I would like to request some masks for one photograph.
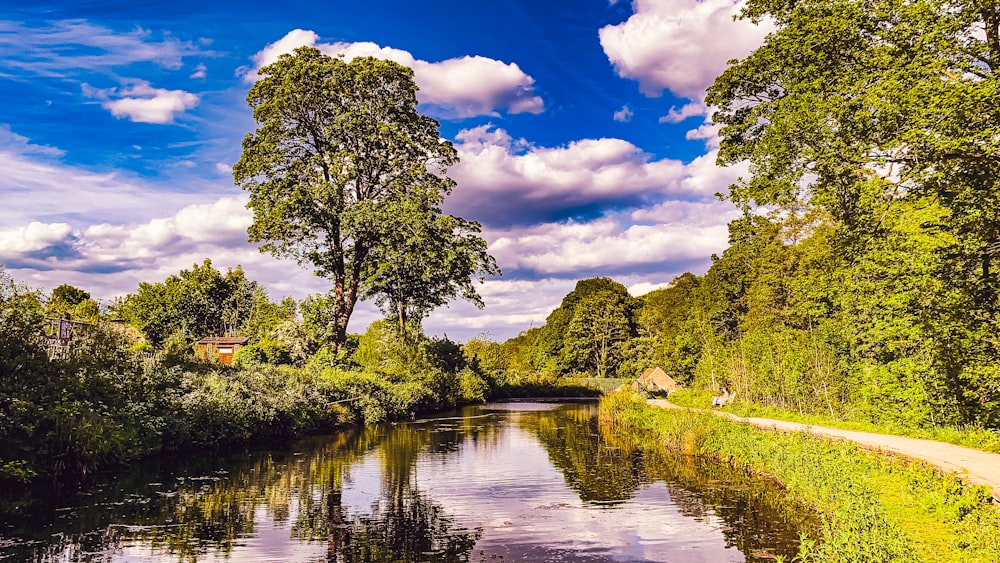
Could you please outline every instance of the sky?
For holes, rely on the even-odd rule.
[[[741,5],[729,0],[577,0],[308,2],[300,1],[41,1],[0,4],[0,263],[16,281],[47,291],[66,282],[108,301],[136,290],[140,281],[158,282],[207,258],[220,270],[241,265],[249,278],[262,283],[273,300],[327,291],[331,285],[308,268],[260,253],[245,236],[252,217],[245,192],[233,183],[232,166],[240,157],[242,138],[257,127],[245,99],[259,68],[302,44],[332,55],[385,57],[413,68],[421,111],[439,120],[441,135],[454,143],[461,161],[447,172],[457,183],[444,211],[480,222],[491,252],[504,272],[478,287],[486,306],[482,311],[460,300],[436,311],[425,322],[426,332],[462,341],[478,335],[501,341],[540,324],[580,279],[609,275],[639,296],[688,271],[701,275],[727,244],[727,223],[738,215],[733,205],[715,196],[747,171],[745,166],[717,167],[718,140],[704,103],[705,90],[731,59],[747,56],[772,28],[732,18]],[[381,314],[372,303],[360,304],[350,327],[356,333]]]

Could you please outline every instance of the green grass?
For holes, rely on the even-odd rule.
[[[1000,454],[1000,431],[974,426],[934,426],[917,428],[887,423],[876,424],[872,422],[841,419],[825,415],[805,414],[750,403],[736,402],[727,406],[721,410],[746,417],[760,417],[800,423],[815,426],[823,426],[851,430],[935,440]],[[710,409],[712,396],[708,391],[685,388],[671,393],[669,399],[672,403],[685,407]]]
[[[1000,510],[990,502],[986,489],[965,487],[954,477],[944,476],[927,464],[868,452],[849,442],[827,440],[804,433],[778,433],[766,431],[705,413],[660,409],[648,406],[640,395],[620,392],[602,399],[602,414],[609,422],[646,436],[651,445],[662,445],[683,454],[711,456],[781,482],[795,499],[818,513],[824,522],[819,537],[802,539],[799,562],[976,562],[1000,561]]]

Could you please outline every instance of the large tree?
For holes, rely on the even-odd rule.
[[[262,242],[261,251],[310,265],[317,274],[333,281],[331,345],[344,342],[348,322],[359,298],[372,297],[394,304],[398,316],[422,312],[456,294],[477,299],[467,279],[476,272],[492,273],[495,267],[477,240],[478,225],[469,222],[442,224],[440,204],[455,184],[446,175],[447,168],[458,161],[454,146],[440,138],[437,121],[418,113],[413,70],[393,62],[371,58],[356,58],[350,61],[324,55],[318,49],[302,47],[260,70],[262,78],[250,89],[248,102],[260,127],[244,139],[242,157],[233,170],[236,183],[249,192],[254,219],[249,231],[250,242]],[[416,233],[416,243],[410,240],[413,230],[431,226],[436,239]],[[404,265],[407,271],[390,264]]]
[[[803,232],[823,233],[830,246],[830,282],[840,287],[825,298],[828,316],[840,317],[860,382],[871,380],[865,373],[904,365],[923,385],[912,389],[919,399],[947,405],[941,412],[960,410],[971,421],[1000,387],[998,324],[1000,280],[996,263],[1000,247],[1000,86],[995,70],[1000,63],[1000,8],[995,1],[947,0],[748,0],[742,16],[773,21],[777,28],[755,52],[730,66],[709,91],[707,101],[718,108],[712,119],[721,126],[720,163],[750,162],[750,173],[730,189],[731,200],[748,207],[763,205],[781,209],[786,220],[777,236],[787,239],[789,221],[813,218]],[[894,371],[885,379],[902,380]]]

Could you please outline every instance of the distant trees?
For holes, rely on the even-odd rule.
[[[499,272],[478,235],[479,224],[442,215],[441,204],[455,183],[446,176],[446,169],[458,161],[454,147],[440,137],[437,121],[418,113],[413,71],[392,61],[358,57],[349,62],[324,55],[318,49],[303,47],[260,70],[261,77],[246,97],[260,127],[244,139],[242,156],[234,168],[234,181],[249,193],[254,220],[248,231],[250,242],[262,242],[261,251],[295,259],[334,283],[328,299],[330,345],[336,347],[345,341],[347,325],[358,299],[373,298],[405,326],[408,317],[420,317],[455,295],[480,303],[470,278]]]
[[[167,277],[163,282],[141,282],[136,293],[128,295],[116,309],[117,314],[137,328],[152,345],[160,347],[172,336],[188,343],[204,336],[233,334],[247,332],[259,337],[267,333],[282,320],[295,314],[294,302],[284,302],[280,306],[271,303],[262,287],[256,282],[247,279],[241,267],[230,269],[224,274],[213,267],[207,258],[202,264],[194,264],[192,268]]]

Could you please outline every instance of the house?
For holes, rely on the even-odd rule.
[[[643,373],[632,385],[634,389],[652,392],[662,392],[669,393],[680,388],[679,384],[658,367],[646,369]]]
[[[211,358],[218,358],[219,361],[225,364],[232,364],[236,351],[245,346],[246,346],[248,339],[244,337],[206,337],[196,341],[197,353],[198,357]]]

